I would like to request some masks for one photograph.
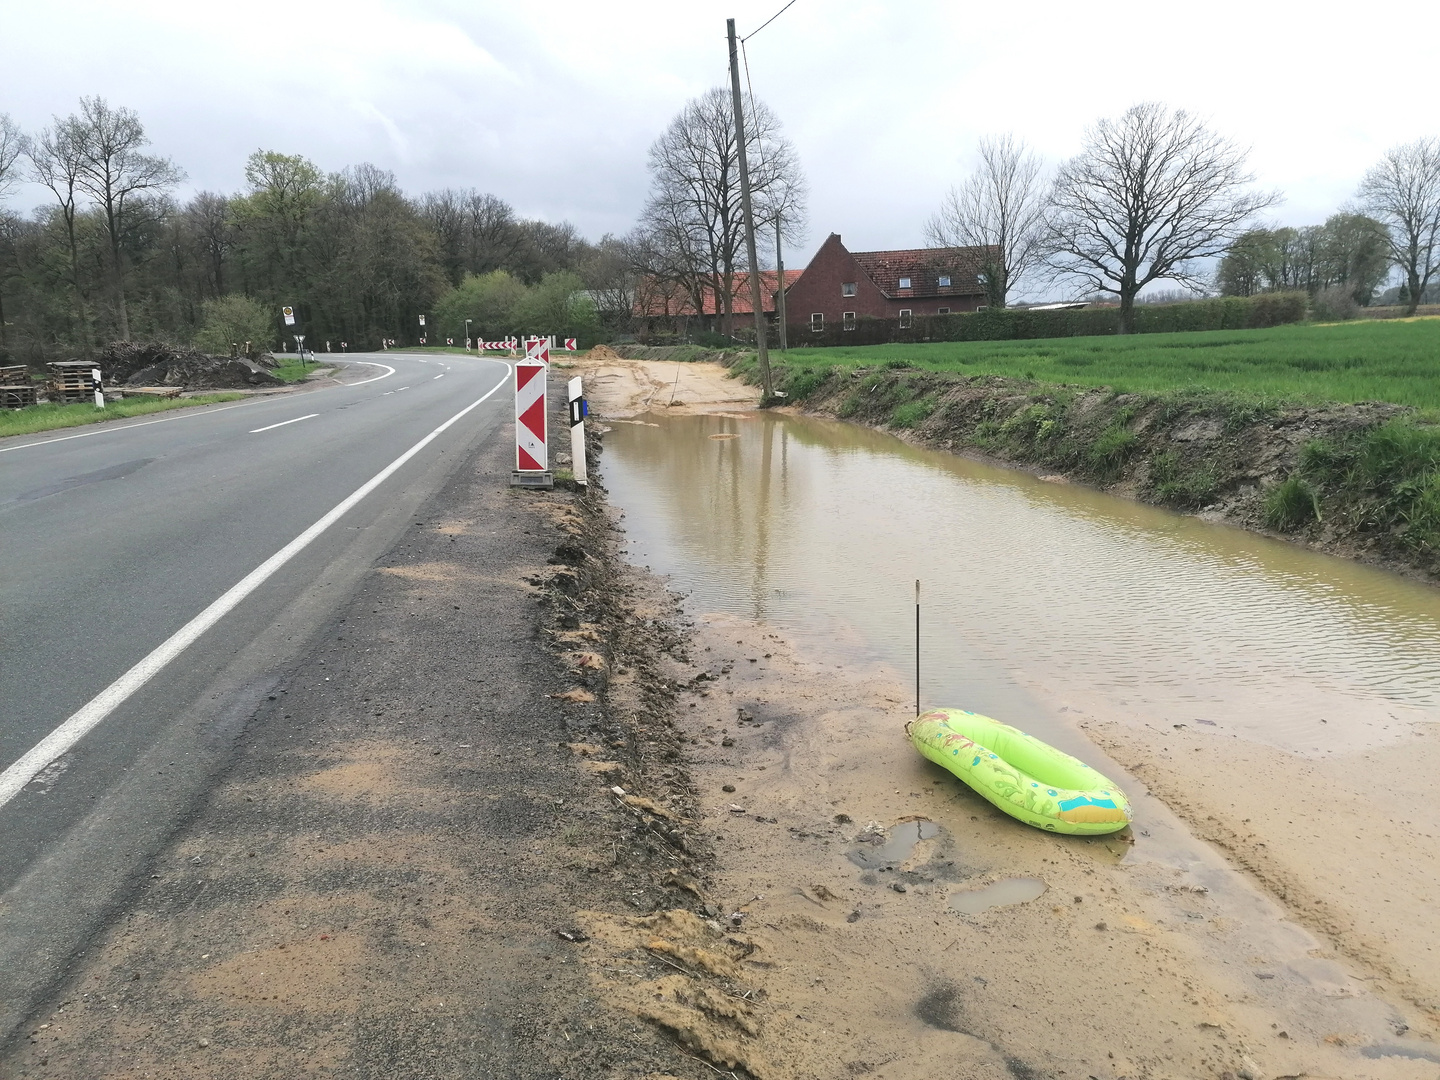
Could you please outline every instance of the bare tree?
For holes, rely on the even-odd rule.
[[[20,178],[17,163],[25,144],[25,139],[19,127],[8,113],[0,113],[0,200],[6,198]]]
[[[723,333],[731,332],[737,269],[743,268],[743,221],[739,184],[738,152],[730,91],[719,86],[688,102],[648,151],[653,190],[642,217],[642,226],[663,252],[677,281],[683,278],[715,296]],[[804,180],[792,146],[780,133],[779,121],[764,103],[745,97],[743,104],[747,117],[746,134],[752,196],[759,223],[781,217],[782,228],[803,229]]]
[[[231,207],[227,197],[206,191],[197,194],[185,208],[185,218],[206,263],[206,284],[212,295],[217,297],[225,294],[224,268],[235,243],[235,232],[231,217]]]
[[[0,113],[0,202],[5,199],[18,181],[19,177],[16,165],[24,147],[25,139],[18,126],[8,113]],[[7,345],[7,334],[3,303],[3,288],[4,278],[0,275],[0,351]]]
[[[185,174],[167,159],[145,155],[139,151],[150,142],[136,113],[126,108],[112,109],[101,97],[81,97],[81,113],[63,122],[80,153],[79,186],[93,199],[102,213],[111,255],[110,267],[120,339],[129,340],[130,332],[124,285],[123,242],[126,231],[137,224],[130,218],[146,211],[145,193],[160,193],[182,180]]]
[[[1360,187],[1359,197],[1368,213],[1388,227],[1391,256],[1405,276],[1408,314],[1414,313],[1431,278],[1440,275],[1440,138],[1424,138],[1392,149],[1365,176]]]
[[[1060,165],[1052,189],[1044,245],[1055,274],[1079,281],[1086,289],[1119,297],[1121,333],[1133,330],[1133,308],[1138,291],[1155,280],[1169,280],[1197,290],[1205,286],[1196,261],[1221,256],[1257,212],[1279,201],[1277,194],[1251,191],[1253,177],[1245,170],[1246,152],[1181,109],[1173,112],[1157,102],[1135,105],[1117,120],[1103,119],[1088,130],[1083,152]]]
[[[939,211],[928,220],[925,229],[927,244],[940,249],[983,248],[987,253],[981,264],[980,274],[990,307],[1005,307],[1010,293],[1041,261],[1046,195],[1042,183],[1043,162],[1022,142],[1008,134],[980,139],[978,168],[961,183],[948,192]]]
[[[92,342],[86,292],[81,278],[77,226],[80,179],[83,167],[83,153],[71,125],[57,118],[55,125],[26,143],[25,150],[31,162],[33,179],[48,188],[57,199],[66,234],[69,260],[70,280],[81,330],[81,338],[88,352]]]

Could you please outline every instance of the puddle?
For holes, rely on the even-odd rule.
[[[606,482],[617,505],[626,508],[628,541],[700,611],[723,611],[824,640],[856,632],[857,659],[882,660],[901,672],[913,670],[915,578],[923,579],[923,695],[927,703],[976,709],[1055,741],[1065,726],[1045,724],[1026,695],[1014,693],[1016,668],[1062,688],[1070,700],[1115,702],[1170,729],[1246,738],[1317,757],[1408,738],[1414,721],[1440,717],[1440,592],[1363,565],[1169,511],[912,446],[878,432],[836,421],[756,414],[736,439],[734,418],[649,415],[652,426],[618,426],[607,439]]]
[[[942,830],[936,823],[928,820],[917,820],[895,824],[887,833],[872,831],[863,834],[856,846],[847,852],[847,858],[856,865],[868,870],[881,870],[893,868],[902,864],[912,855],[919,842],[938,836]],[[874,837],[873,842],[866,842],[866,837]]]
[[[1028,876],[1001,880],[979,889],[962,891],[950,894],[948,903],[950,908],[965,914],[975,915],[992,908],[1027,903],[1040,897],[1046,890],[1045,882]]]
[[[1362,1057],[1373,1060],[1388,1057],[1396,1057],[1440,1063],[1440,1051],[1430,1048],[1393,1044],[1370,1045],[1361,1049],[1360,1053]]]

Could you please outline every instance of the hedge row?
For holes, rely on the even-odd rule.
[[[992,309],[971,313],[914,317],[909,327],[901,328],[898,319],[860,318],[852,331],[831,323],[822,333],[814,333],[807,324],[790,325],[787,336],[791,346],[833,346],[944,341],[986,341],[1110,335],[1119,332],[1119,310],[1113,306],[1058,310]],[[1134,312],[1134,333],[1147,333],[1264,328],[1306,320],[1309,300],[1304,292],[1286,292],[1244,297],[1227,297],[1160,305],[1138,305]]]

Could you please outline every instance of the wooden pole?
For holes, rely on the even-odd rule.
[[[727,19],[727,29],[732,95],[741,189],[741,197],[752,304],[757,336],[757,354],[762,380],[764,403],[768,404],[773,397],[773,386],[767,348],[765,319],[759,273],[748,167],[734,19]]]

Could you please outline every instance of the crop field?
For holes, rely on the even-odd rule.
[[[1251,398],[1321,402],[1383,401],[1440,409],[1440,318],[1291,325],[1272,329],[982,342],[954,342],[827,348],[793,348],[783,355],[785,365],[802,370],[839,366],[904,366],[969,374],[993,374],[1048,382],[1107,386],[1122,392],[1190,390],[1224,391]]]

